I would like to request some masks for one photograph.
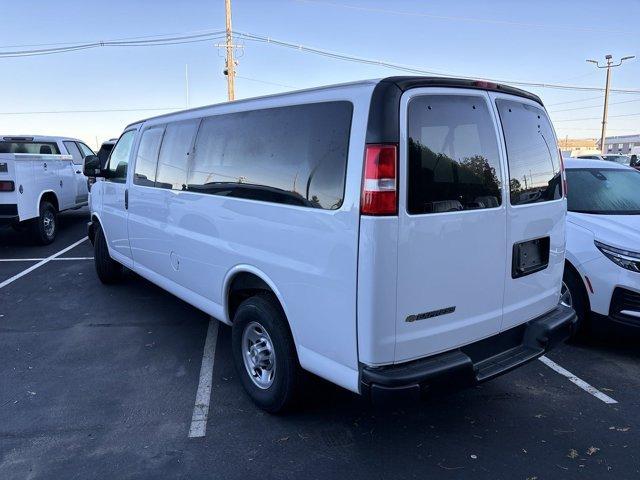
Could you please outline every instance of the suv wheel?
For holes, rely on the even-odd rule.
[[[39,217],[33,220],[31,224],[31,232],[33,236],[39,244],[44,245],[51,244],[55,239],[57,232],[57,210],[49,201],[42,201],[39,208]]]
[[[100,226],[97,224],[95,233],[94,254],[94,262],[97,274],[101,282],[105,284],[112,284],[121,280],[123,273],[123,267],[117,262],[110,257],[105,237]]]
[[[269,295],[257,295],[245,300],[238,308],[233,319],[232,338],[232,345],[234,364],[243,387],[255,404],[264,410],[273,413],[281,412],[291,407],[299,396],[302,375],[293,340],[285,316],[276,300]]]

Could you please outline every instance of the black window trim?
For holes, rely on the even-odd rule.
[[[75,141],[79,149],[82,156],[83,156],[83,160],[88,155],[84,155],[81,147],[79,146],[82,145],[83,145],[90,150],[95,156],[96,152],[94,152],[92,148],[91,148],[85,143],[81,141]]]
[[[436,216],[468,213],[488,212],[506,208],[505,198],[506,194],[504,168],[506,161],[501,150],[501,132],[499,131],[501,124],[496,121],[495,114],[492,105],[491,99],[487,91],[483,90],[470,88],[466,89],[449,87],[429,87],[417,87],[413,90],[408,91],[408,97],[405,103],[405,118],[402,119],[405,138],[399,154],[399,162],[403,160],[404,166],[404,170],[408,177],[408,163],[409,159],[408,150],[408,123],[409,105],[414,98],[424,96],[446,95],[451,96],[468,96],[482,98],[485,102],[489,114],[492,118],[493,128],[495,135],[498,154],[498,161],[500,166],[501,196],[501,203],[497,207],[493,207],[481,209],[473,209],[448,212],[440,212],[432,213],[428,212],[418,213],[409,213],[409,190],[407,182],[401,182],[401,178],[400,171],[397,172],[397,181],[404,189],[404,207],[406,215],[413,218],[427,216],[431,217]]]

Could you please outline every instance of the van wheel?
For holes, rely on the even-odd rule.
[[[235,367],[243,387],[257,406],[271,413],[282,412],[292,407],[299,396],[302,379],[302,371],[299,364],[294,343],[285,316],[276,300],[269,295],[262,294],[249,298],[241,303],[234,315],[232,333],[232,348]]]
[[[33,220],[30,226],[32,235],[39,244],[44,245],[51,244],[55,239],[57,232],[57,210],[49,201],[41,201],[39,209],[39,217]]]
[[[589,330],[589,318],[587,294],[583,285],[581,278],[568,268],[565,268],[562,285],[560,303],[571,307],[575,310],[578,320],[572,339],[587,334]]]
[[[117,262],[110,257],[105,237],[100,226],[97,224],[95,233],[94,254],[94,262],[97,274],[100,280],[104,284],[111,284],[119,282],[123,275],[123,267]]]

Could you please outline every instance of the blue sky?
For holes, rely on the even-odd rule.
[[[584,61],[588,58],[602,59],[608,53],[619,56],[640,55],[640,35],[634,19],[640,18],[640,0],[598,1],[476,1],[281,0],[232,0],[234,29],[338,52],[456,74],[505,79],[603,86],[605,73]],[[189,66],[190,107],[226,101],[226,81],[223,75],[223,51],[210,42],[172,46],[104,48],[47,56],[0,59],[0,134],[58,134],[79,137],[91,145],[119,134],[127,123],[163,112],[149,111],[100,113],[12,114],[18,112],[101,109],[185,108],[185,65]],[[0,50],[15,50],[15,45],[85,41],[224,28],[224,0],[104,0],[3,2]],[[236,95],[241,98],[346,81],[403,74],[392,69],[340,61],[260,43],[245,42],[237,70]],[[602,102],[598,92],[574,92],[528,88],[544,98],[559,136],[598,137]],[[640,133],[640,95],[615,94],[611,99],[609,130],[611,134]],[[613,71],[613,88],[640,88],[640,61],[634,60]]]

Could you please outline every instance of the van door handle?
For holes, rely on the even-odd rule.
[[[80,170],[76,170],[75,172],[76,174],[80,174],[82,172]]]
[[[125,193],[124,191],[125,197],[125,209],[128,209],[128,189],[125,189]]]

